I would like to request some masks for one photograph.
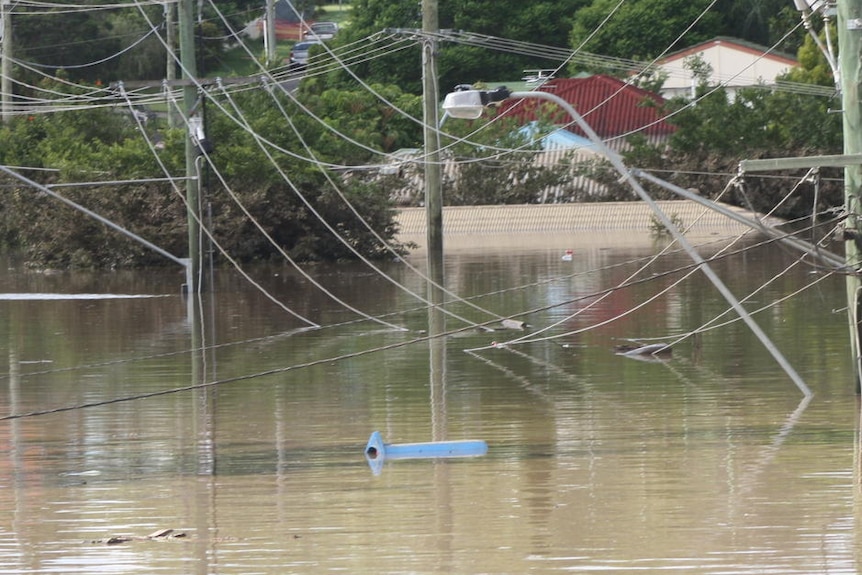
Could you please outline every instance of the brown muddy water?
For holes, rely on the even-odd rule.
[[[9,262],[0,281],[0,416],[0,574],[60,573],[281,574],[524,574],[633,572],[719,574],[860,573],[860,413],[850,371],[843,277],[826,275],[778,246],[754,247],[715,262],[713,267],[740,299],[753,292],[746,307],[814,393],[807,400],[747,327],[725,312],[728,306],[700,272],[680,282],[688,257],[674,252],[649,266],[632,286],[599,296],[631,275],[659,246],[652,243],[574,243],[456,251],[446,258],[446,287],[471,302],[450,304],[446,339],[426,340],[429,312],[409,291],[425,295],[425,282],[401,262],[380,265],[403,289],[362,264],[320,265],[307,269],[335,298],[324,295],[287,266],[260,267],[248,271],[272,297],[321,328],[311,329],[231,271],[215,272],[212,292],[190,302],[180,295],[181,272],[31,273]],[[488,454],[471,458],[386,460],[376,473],[363,454],[373,430],[391,444],[470,439],[486,441]],[[642,362],[613,353],[628,338],[670,338],[700,327],[720,316],[700,337],[675,342],[671,358]],[[528,322],[527,331],[462,329],[466,321],[485,322],[497,315]],[[333,298],[377,319],[367,321]],[[526,335],[535,341],[505,344]]]

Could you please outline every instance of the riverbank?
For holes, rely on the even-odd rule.
[[[640,244],[655,236],[657,223],[649,206],[641,201],[563,204],[472,206],[450,206],[443,209],[444,242],[447,250],[455,250],[488,247],[506,247],[530,249],[545,247],[553,248],[573,241],[596,243],[611,242],[615,245]],[[694,241],[736,236],[751,231],[749,227],[690,200],[656,202],[666,215],[680,224],[688,238]],[[424,251],[426,244],[426,214],[424,208],[406,208],[400,210],[396,219],[400,225],[399,241],[416,243],[417,247],[413,252]],[[749,217],[756,216],[752,212],[722,203],[724,208]],[[781,221],[772,217],[768,222],[773,225]]]

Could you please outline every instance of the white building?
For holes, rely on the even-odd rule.
[[[731,96],[737,89],[750,86],[774,84],[777,77],[785,73],[798,64],[797,60],[787,55],[773,52],[767,53],[767,48],[743,41],[729,38],[716,38],[671,54],[657,63],[657,68],[667,74],[667,78],[660,93],[663,97],[690,96],[698,82],[689,66],[690,58],[699,58],[712,70],[708,80],[709,85],[723,85]]]

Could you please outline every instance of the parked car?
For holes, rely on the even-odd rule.
[[[303,36],[304,40],[318,40],[323,41],[332,39],[338,33],[338,25],[334,22],[316,22],[309,25]]]
[[[320,45],[324,42],[317,40],[309,40],[296,43],[292,48],[290,53],[289,66],[292,68],[301,68],[306,66],[308,62],[310,49],[316,45]]]

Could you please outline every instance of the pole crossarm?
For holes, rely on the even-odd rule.
[[[847,270],[847,265],[844,258],[826,250],[821,249],[817,246],[776,229],[755,218],[746,216],[679,186],[670,183],[640,169],[633,169],[632,173],[635,177],[646,180],[662,187],[686,199],[699,204],[707,208],[779,241],[795,249],[803,252],[838,270]]]
[[[828,167],[843,167],[858,165],[862,165],[862,154],[842,154],[838,155],[829,155],[764,159],[743,160],[739,162],[739,170],[741,174],[748,172],[770,171]]]

